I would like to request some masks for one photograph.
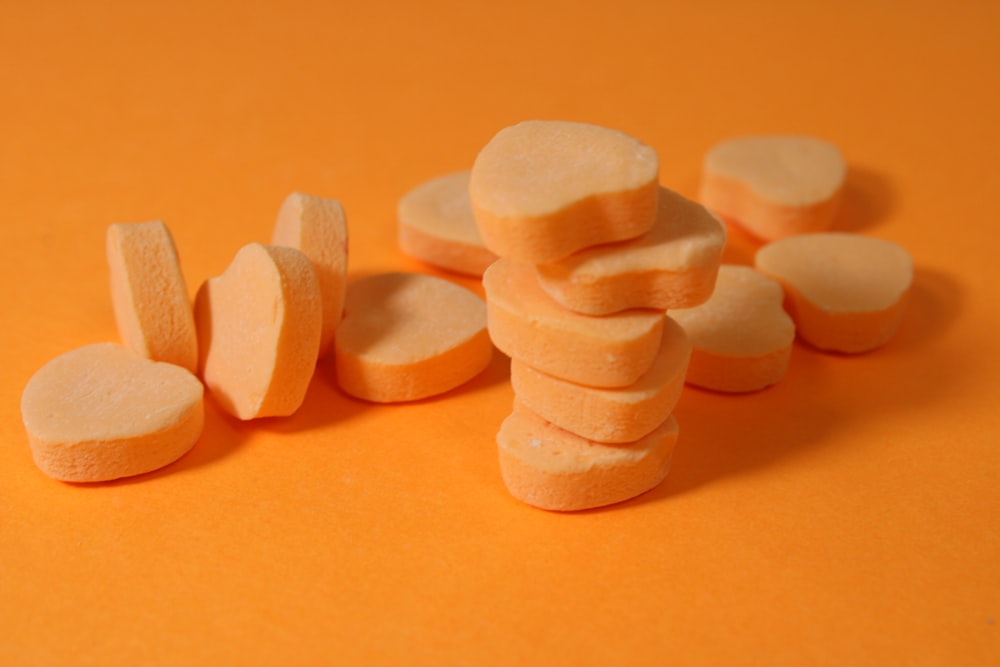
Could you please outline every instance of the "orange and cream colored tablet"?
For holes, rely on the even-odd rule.
[[[444,279],[414,273],[385,273],[363,278],[349,285],[345,316],[335,340],[335,365],[337,381],[344,392],[359,398],[380,403],[409,401],[441,394],[467,382],[484,370],[492,356],[493,348],[486,329],[486,305],[480,297],[469,290]]]
[[[833,224],[842,199],[847,167],[839,149],[829,141],[807,136],[764,135],[735,138],[720,143],[711,148],[704,159],[699,196],[700,201],[718,215],[741,226],[760,239],[773,240],[799,234],[826,230]]]
[[[498,257],[486,249],[474,219],[469,194],[470,171],[466,170],[437,177],[419,185],[404,195],[397,205],[398,229],[398,240],[401,250],[411,256],[436,267],[462,274],[480,277],[487,267]]]
[[[631,310],[602,317],[582,315],[562,307],[541,290],[533,266],[501,258],[484,273],[489,333],[495,345],[507,355],[552,376],[575,383],[598,387],[625,387],[634,383],[650,369],[660,347],[665,317],[664,312],[648,310]]]
[[[48,476],[67,482],[99,482],[150,472],[172,463],[191,449],[202,433],[204,421],[202,384],[192,373],[174,364],[152,361],[117,343],[99,343],[75,349],[51,360],[32,376],[22,393],[21,410],[33,457],[38,468]]]
[[[348,230],[346,216],[339,200],[292,192],[284,201],[279,211],[271,239],[272,245],[296,248],[305,254],[313,264],[319,284],[323,311],[323,322],[320,340],[319,356],[323,357],[327,353],[342,316],[346,290],[348,261]]]
[[[537,266],[540,286],[555,300],[565,307],[584,314],[603,315],[633,308],[669,309],[690,307],[702,303],[711,295],[726,239],[725,225],[704,207],[661,186],[656,220],[651,231],[637,239],[585,249],[557,262]]]
[[[765,245],[756,254],[755,265],[761,271],[779,281],[785,289],[787,305],[802,339],[819,349],[849,353],[861,353],[880,347],[891,339],[900,326],[914,274],[912,258],[906,250],[890,241],[849,233],[826,232],[793,237]]]
[[[106,235],[106,253],[110,276],[111,299],[118,331],[123,344],[144,357],[177,365],[192,372],[196,372],[198,357],[197,340],[191,303],[173,239],[166,225],[160,221],[114,224],[108,227]]]
[[[199,340],[201,377],[223,410],[242,420],[272,416],[287,416],[294,413],[303,401],[317,361],[323,315],[319,283],[312,264],[305,254],[294,248],[253,244],[242,247],[224,273],[203,283],[195,299],[195,313]]]
[[[607,443],[624,443],[640,439],[662,424],[672,412],[681,394],[692,346],[684,330],[673,319],[667,318],[659,351],[649,371],[633,384],[620,389],[607,389],[585,386],[554,378],[514,358],[511,362],[511,382],[515,394],[521,402],[544,419],[574,434],[593,441]]]
[[[795,336],[795,324],[782,307],[784,295],[780,284],[752,267],[725,264],[720,267],[715,292],[706,302],[696,307],[671,311],[670,315],[684,328],[691,340],[693,348],[686,378],[689,384],[713,390],[728,392],[748,392],[762,389],[778,382],[786,373]]]
[[[522,502],[545,510],[572,511],[605,506],[633,498],[657,486],[667,475],[678,434],[678,423],[672,415],[645,437],[630,443],[619,445],[594,442],[566,431],[546,421],[515,399],[513,411],[503,422],[496,437],[502,478],[511,495]]]
[[[564,121],[531,120],[503,129],[477,155],[471,171],[470,196],[476,222],[486,247],[499,256],[529,263],[554,262],[586,247],[638,237],[651,229],[657,208],[659,161],[655,150],[623,132],[594,125]]]

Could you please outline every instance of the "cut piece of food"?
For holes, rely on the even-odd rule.
[[[657,208],[659,160],[655,150],[623,132],[589,124],[564,121],[529,120],[498,132],[476,157],[471,171],[470,198],[476,221],[486,247],[499,256],[530,263],[543,263],[559,260],[585,247],[638,237],[651,229]]]
[[[721,142],[709,150],[704,160],[699,200],[719,216],[740,225],[760,239],[773,240],[799,234],[824,230],[832,225],[841,202],[847,167],[839,149],[829,141],[807,136],[766,135],[741,137]]]
[[[197,367],[198,353],[192,306],[173,239],[166,225],[161,220],[138,223],[113,224],[108,227],[106,235],[106,253],[110,276],[111,299],[119,336],[125,346],[146,358],[178,365],[194,373]]]
[[[492,356],[492,346],[486,328],[486,305],[480,297],[467,289],[443,279],[426,275],[407,273],[386,273],[360,279],[348,287],[346,313],[335,341],[335,366],[338,383],[345,392],[358,398],[381,403],[409,401],[441,394],[470,380],[486,368]]]
[[[667,475],[678,434],[678,423],[672,415],[647,436],[627,444],[613,444],[597,443],[573,434],[548,422],[515,399],[513,410],[501,425],[497,438],[500,467],[503,480],[511,495],[524,503],[547,510],[572,511],[605,506],[633,498],[657,486]]]
[[[99,482],[150,472],[172,463],[192,448],[202,432],[204,421],[202,385],[192,373],[174,364],[152,361],[121,345],[113,343],[100,343],[79,348],[56,357],[36,372],[28,382],[22,395],[21,410],[33,457],[38,468],[48,476],[67,482]]]
[[[651,231],[637,239],[585,249],[557,262],[537,266],[540,285],[555,300],[565,307],[584,314],[603,315],[634,308],[668,309],[690,307],[703,302],[711,295],[726,239],[725,225],[704,207],[661,186],[656,220]]]
[[[199,367],[204,382],[222,408],[241,420],[272,416],[292,415],[302,404],[317,361],[323,315],[319,284],[312,264],[305,254],[295,248],[252,244],[242,247],[224,273],[203,283],[196,297],[195,310],[201,356]]]
[[[681,394],[692,347],[685,332],[678,324],[668,317],[665,323],[660,349],[649,371],[633,384],[620,389],[608,389],[585,386],[565,381],[546,374],[516,359],[511,362],[511,382],[514,391],[520,401],[544,419],[574,434],[593,441],[607,443],[625,443],[640,439],[661,425],[672,412]]]
[[[782,307],[783,292],[780,284],[752,267],[724,264],[720,268],[714,293],[704,304],[688,309],[673,310],[670,314],[687,332],[693,347],[686,378],[689,384],[713,390],[728,392],[747,392],[759,390],[774,384],[784,377],[787,370],[795,335],[795,324]]]
[[[273,245],[291,247],[302,251],[312,263],[318,280],[323,310],[323,320],[318,357],[326,356],[342,316],[346,290],[348,261],[348,230],[346,216],[340,202],[335,199],[318,197],[300,193],[291,193],[285,200],[279,210],[271,241]]]
[[[908,252],[894,242],[850,233],[826,232],[788,238],[765,245],[756,253],[755,264],[759,270],[779,281],[785,289],[787,305],[802,339],[819,349],[849,353],[861,353],[880,347],[891,339],[900,326],[914,274],[913,262]]]
[[[534,268],[530,265],[501,258],[484,273],[483,282],[486,294],[489,333],[495,345],[506,354],[552,376],[575,383],[598,387],[624,387],[632,384],[650,369],[661,343],[665,317],[664,312],[648,310],[631,310],[601,317],[583,315],[564,308],[550,298],[540,287]]]
[[[437,177],[418,186],[404,195],[398,203],[398,240],[401,248],[406,254],[439,268],[467,275],[478,276],[498,257],[485,247],[474,218],[469,195],[470,172],[466,170]]]

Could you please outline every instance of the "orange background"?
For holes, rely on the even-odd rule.
[[[641,665],[837,664],[1000,665],[1000,479],[996,219],[1000,49],[1000,4],[993,2],[642,2],[342,2],[36,2],[6,1],[0,26],[0,191],[3,224],[0,410],[0,665],[628,664]],[[876,353],[853,357],[826,355],[797,344],[788,376],[774,389],[741,397],[687,389],[676,412],[682,433],[669,479],[651,493],[617,506],[576,514],[545,513],[516,503],[501,484],[493,437],[513,398],[501,354],[484,375],[448,395],[407,405],[377,406],[345,397],[321,365],[301,411],[291,418],[239,424],[209,405],[205,435],[190,454],[161,472],[87,487],[53,482],[34,467],[19,416],[20,393],[32,373],[62,351],[116,337],[109,299],[102,238],[109,223],[163,219],[174,233],[190,290],[224,269],[242,244],[268,240],[279,203],[292,189],[341,199],[349,215],[352,276],[386,270],[433,271],[402,255],[395,244],[395,205],[408,188],[447,171],[465,168],[497,130],[529,117],[589,121],[625,130],[660,151],[662,183],[693,197],[703,153],[717,141],[744,133],[809,133],[837,142],[851,165],[842,228],[893,240],[912,251],[917,268],[912,302],[897,338]],[[730,258],[746,261],[754,245],[735,235]]]

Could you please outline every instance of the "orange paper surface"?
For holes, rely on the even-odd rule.
[[[0,665],[487,665],[1000,664],[1000,477],[996,223],[1000,4],[973,0],[949,2],[506,2],[25,2],[13,0],[0,21],[0,197],[2,204],[0,378]],[[20,392],[36,369],[63,351],[116,338],[102,243],[108,223],[163,219],[173,232],[190,290],[223,271],[242,244],[268,241],[279,205],[291,190],[340,199],[349,217],[351,278],[391,269],[440,273],[401,254],[394,239],[398,197],[428,178],[469,167],[479,149],[501,128],[528,118],[578,120],[622,129],[658,149],[662,184],[694,197],[702,155],[718,140],[749,133],[807,133],[840,145],[851,169],[839,228],[896,241],[912,252],[917,269],[912,301],[896,339],[861,357],[821,354],[797,342],[787,378],[770,390],[741,397],[686,388],[677,408],[680,436],[670,477],[654,491],[621,505],[575,514],[545,513],[512,500],[500,480],[494,437],[512,402],[506,359],[498,353],[485,374],[445,396],[404,405],[375,405],[348,398],[321,363],[301,411],[291,418],[238,423],[209,402],[205,434],[187,457],[147,476],[90,486],[58,483],[34,468],[19,413]],[[747,263],[755,242],[734,230],[727,258]]]

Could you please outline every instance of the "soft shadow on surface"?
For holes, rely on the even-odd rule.
[[[848,169],[844,185],[843,198],[833,226],[834,231],[862,232],[877,225],[889,217],[895,209],[895,195],[892,185],[884,175],[867,167],[851,164]]]

